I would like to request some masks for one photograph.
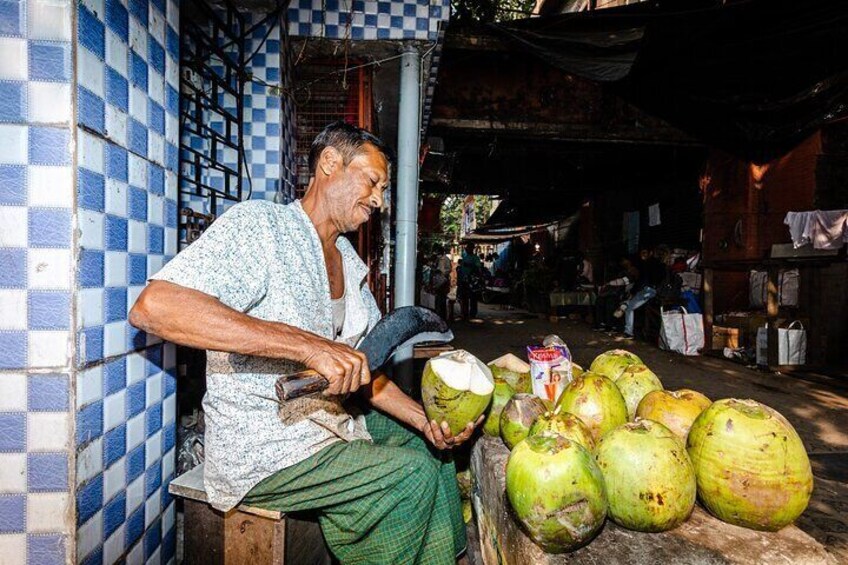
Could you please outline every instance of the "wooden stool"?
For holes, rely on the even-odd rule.
[[[169,493],[184,500],[184,564],[213,565],[271,565],[330,565],[332,559],[317,522],[293,518],[280,512],[242,505],[226,513],[216,510],[209,505],[203,484],[203,464],[175,478],[170,484]]]

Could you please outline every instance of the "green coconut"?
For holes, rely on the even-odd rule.
[[[615,381],[618,377],[628,366],[635,365],[644,365],[640,358],[634,354],[628,351],[620,349],[614,349],[601,354],[594,359],[590,366],[589,371],[605,376]]]
[[[456,435],[463,431],[469,423],[475,423],[479,417],[486,409],[491,401],[494,389],[493,377],[487,366],[471,354],[463,350],[453,350],[428,360],[425,366],[422,378],[422,399],[427,417],[439,423],[446,421],[452,434]]]
[[[699,497],[708,511],[725,522],[758,530],[776,531],[793,522],[803,513],[809,502],[813,488],[813,476],[808,456],[802,441],[791,424],[777,411],[753,400],[724,399],[715,402],[697,417],[689,432],[687,448],[695,469]]]
[[[687,389],[681,389],[676,391],[659,390],[650,392],[644,396],[637,406],[636,417],[660,422],[677,435],[685,443],[691,425],[702,411],[711,405],[711,400],[699,392]]]
[[[611,380],[601,375],[589,371],[574,379],[563,391],[556,406],[563,412],[568,412],[578,417],[589,428],[595,443],[607,432],[627,422],[628,418],[627,407],[620,391]]]
[[[488,363],[488,365],[495,379],[501,379],[507,382],[513,389],[516,393],[532,393],[532,381],[530,375],[530,365],[513,354],[506,354]]]
[[[488,412],[483,426],[483,430],[485,434],[496,437],[500,437],[500,419],[501,413],[508,400],[515,394],[515,390],[505,381],[495,377],[494,380],[495,384],[492,401],[488,409]]]
[[[617,523],[629,529],[645,532],[659,532],[673,529],[685,521],[691,513],[696,499],[696,484],[694,471],[684,445],[676,435],[663,425],[649,420],[641,420],[618,427],[605,435],[598,444],[595,451],[595,457],[604,476],[609,504],[609,515]]]
[[[635,418],[637,408],[640,402],[645,395],[653,391],[663,389],[662,383],[656,375],[649,369],[643,365],[630,365],[625,370],[615,381],[615,383],[624,398],[630,421]]]
[[[506,490],[508,499],[520,523],[534,542],[547,552],[556,553],[571,551],[587,544],[601,529],[607,513],[607,501],[603,476],[589,451],[579,444],[556,434],[544,432],[521,441],[511,453],[506,468]]]
[[[558,434],[581,445],[585,448],[590,451],[594,450],[595,444],[591,432],[582,421],[576,416],[567,412],[562,412],[560,408],[556,408],[553,412],[547,412],[538,418],[532,426],[530,430],[530,436],[537,435],[545,432]]]
[[[538,417],[545,413],[546,408],[541,399],[531,394],[517,393],[507,402],[501,414],[500,425],[501,438],[510,450],[529,435],[530,429]]]

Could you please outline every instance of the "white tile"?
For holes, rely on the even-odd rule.
[[[129,99],[129,113],[132,117],[143,125],[147,125],[147,104],[148,100],[145,92],[134,86],[130,86]]]
[[[104,316],[104,293],[103,289],[97,288],[91,289],[82,289],[79,291],[78,308],[79,327],[86,328],[99,326],[103,324]]]
[[[78,212],[78,218],[80,233],[79,243],[82,248],[93,250],[102,250],[105,246],[105,240],[104,227],[105,217],[103,213],[80,209]]]
[[[164,265],[164,257],[160,255],[148,255],[147,260],[148,277],[152,276],[157,273]]]
[[[126,488],[126,458],[122,457],[113,463],[112,466],[104,471],[104,500],[108,501],[118,493]]]
[[[175,448],[171,448],[168,452],[163,455],[162,460],[162,474],[163,480],[173,474],[175,470],[175,461],[176,457],[175,452]]]
[[[103,383],[103,365],[97,365],[79,373],[77,377],[76,392],[77,396],[76,402],[77,410],[98,400],[102,399]]]
[[[27,44],[26,39],[0,37],[0,79],[17,80],[26,80],[28,77],[28,67]]]
[[[147,238],[146,225],[144,222],[133,220],[128,220],[128,251],[138,253],[146,253],[147,249]]]
[[[0,453],[0,493],[25,493],[27,488],[26,453]]]
[[[28,327],[27,314],[27,292],[24,290],[8,290],[0,289],[0,324],[0,330],[26,330]]]
[[[129,168],[129,183],[134,186],[147,189],[147,181],[148,177],[147,172],[147,162],[142,158],[134,154],[130,153],[128,162]]]
[[[0,394],[0,412],[4,412],[27,411],[27,383],[25,374],[13,373],[0,374],[0,390],[2,390],[2,394]]]
[[[26,565],[27,561],[27,551],[26,534],[6,534],[0,535],[0,554],[3,560],[3,565]]]
[[[120,38],[107,28],[106,30],[105,49],[105,55],[107,64],[126,78],[128,78],[128,53],[127,44],[123,42]]]
[[[172,61],[171,57],[166,57],[165,65],[166,73],[165,77],[166,79],[166,83],[170,85],[174,88],[179,90],[179,63]]]
[[[106,179],[105,210],[107,213],[121,217],[127,217],[127,200],[128,184],[112,179]]]
[[[148,52],[147,41],[147,30],[139,21],[132,17],[129,17],[129,44],[132,49],[146,61]]]
[[[148,129],[148,155],[151,161],[164,166],[164,137],[156,133],[152,129]]]
[[[167,21],[174,30],[177,31],[179,30],[179,12],[178,3],[173,0],[168,0],[167,5]]]
[[[19,125],[0,125],[0,164],[27,164],[28,160],[28,127]],[[0,60],[2,60],[2,54],[0,54]]]
[[[107,357],[118,355],[126,351],[126,335],[128,324],[124,321],[107,323],[104,327],[104,355]]]
[[[105,118],[106,136],[124,148],[127,144],[127,123],[128,117],[126,113],[107,103],[106,108]]]
[[[166,124],[165,137],[166,141],[174,145],[179,145],[179,118],[170,114],[166,114]]]
[[[148,22],[149,32],[164,48],[165,44],[165,28],[166,24],[165,19],[165,15],[161,13],[158,9],[154,7],[153,3],[149,3],[149,18]]]
[[[165,107],[165,96],[164,92],[165,88],[165,80],[164,76],[159,74],[152,66],[149,70],[150,70],[148,78],[148,93],[151,99],[152,99],[160,105]]]
[[[147,339],[146,340],[146,346],[150,347],[151,346],[163,343],[163,340],[157,336],[154,335],[150,333],[146,334]]]
[[[146,441],[145,446],[146,462],[147,460],[148,466],[151,462],[156,461],[161,457],[162,451],[162,446],[161,441],[163,432],[159,431],[154,434]]]
[[[27,170],[28,194],[28,202],[29,206],[62,207],[70,208],[73,204],[73,168],[65,166],[38,166],[30,165]]]
[[[160,516],[161,504],[161,488],[155,491],[145,502],[145,528],[150,526],[156,518]]]
[[[175,394],[170,395],[170,396],[163,400],[163,425],[174,421],[175,419],[176,406],[175,405]]]
[[[80,45],[77,49],[77,75],[79,84],[101,98],[105,98],[104,83],[105,63],[90,51]]]
[[[29,0],[27,4],[28,20],[28,38],[33,39],[71,41],[71,25],[72,17],[70,0]]]
[[[176,523],[176,512],[175,503],[173,500],[162,513],[162,529],[163,535],[168,533],[171,529],[175,527]]]
[[[166,181],[165,196],[172,200],[177,200],[178,182],[178,177],[176,173],[166,170],[165,175]],[[206,201],[204,198],[204,202]]]
[[[29,249],[27,254],[28,266],[28,288],[33,289],[48,289],[63,290],[71,288],[71,251],[59,249]]]
[[[103,140],[88,133],[80,130],[78,138],[79,140],[79,165],[91,171],[102,174],[104,173],[104,144]]]
[[[108,287],[123,287],[127,285],[128,278],[127,269],[127,253],[120,251],[107,251],[105,254],[105,285]]]
[[[128,311],[130,311],[137,301],[140,295],[144,288],[143,286],[130,286],[127,290],[127,303]]]
[[[26,207],[22,206],[0,206],[0,234],[0,247],[26,247],[28,240],[28,211]]]
[[[93,12],[98,16],[101,21],[105,21],[104,2],[103,0],[82,0],[82,4],[86,6],[89,10]]]
[[[144,562],[143,544],[140,540],[130,551],[127,556],[126,561],[126,565],[145,565]]]
[[[128,452],[143,442],[145,437],[145,428],[144,413],[141,413],[128,420],[126,430],[126,451]]]
[[[108,396],[104,400],[103,410],[104,422],[104,432],[113,429],[122,423],[126,417],[126,390],[122,390]]]
[[[27,506],[26,510],[27,528],[27,533],[41,533],[65,531],[69,508],[69,496],[65,493],[29,493],[27,497]]]
[[[86,446],[77,456],[77,473],[76,482],[78,486],[90,480],[102,472],[103,458],[103,442],[102,438],[97,438]]]
[[[161,401],[162,393],[162,373],[160,372],[147,378],[146,383],[146,405],[148,408]]]
[[[148,196],[148,223],[153,224],[160,226],[164,224],[164,197],[150,194]]]
[[[127,486],[126,495],[126,512],[128,516],[139,507],[144,501],[144,475],[142,475]]]
[[[28,451],[64,451],[71,445],[71,428],[69,423],[70,417],[68,412],[30,412],[27,416],[28,430],[27,435]]]
[[[127,368],[126,372],[127,386],[136,382],[143,381],[146,377],[146,368],[145,359],[140,353],[131,353],[127,358]]]
[[[105,542],[103,548],[103,563],[109,564],[118,563],[124,552],[125,532],[125,527],[122,523]]]
[[[77,556],[80,561],[94,551],[103,541],[103,522],[102,511],[98,511],[91,519],[77,529]]]
[[[71,117],[71,105],[70,84],[64,83],[30,82],[28,86],[28,95],[27,110],[30,123],[64,124],[69,122]]]
[[[177,247],[178,239],[177,232],[176,228],[165,228],[164,236],[165,238],[165,244],[164,249],[165,255],[171,256],[175,256],[177,253]]]
[[[34,368],[63,367],[68,365],[71,353],[71,331],[30,331],[28,338],[28,355],[30,366]]]

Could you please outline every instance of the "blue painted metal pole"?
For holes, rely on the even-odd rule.
[[[415,305],[415,295],[418,189],[420,124],[420,55],[416,48],[410,46],[405,48],[401,58],[398,129],[397,178],[394,295],[395,307]],[[411,347],[398,351],[395,356],[395,382],[407,392],[411,392],[413,382],[412,363],[413,351]]]

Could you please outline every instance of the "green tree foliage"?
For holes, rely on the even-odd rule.
[[[451,195],[446,198],[441,210],[440,219],[442,230],[442,243],[449,245],[458,243],[461,234],[462,214],[464,195]],[[492,200],[489,196],[481,195],[475,196],[475,217],[477,226],[481,226],[489,217],[493,210],[493,204]]]
[[[503,21],[507,21],[529,17],[535,4],[535,0],[451,0],[452,13],[451,20],[460,24],[479,23],[487,23]]]

